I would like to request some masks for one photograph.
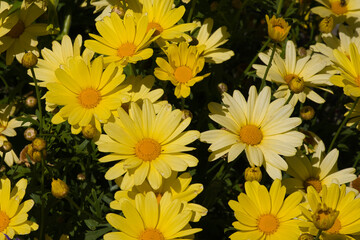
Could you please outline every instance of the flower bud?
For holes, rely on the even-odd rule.
[[[33,141],[36,138],[37,132],[34,128],[28,127],[30,128],[27,128],[24,132],[24,138],[29,141]]]
[[[331,209],[324,204],[322,206],[319,204],[318,208],[313,215],[313,222],[314,224],[317,229],[325,231],[330,229],[334,224],[339,214],[339,211]]]
[[[298,54],[300,57],[304,57],[307,56],[307,50],[303,47],[299,47],[298,50]]]
[[[40,162],[41,162],[42,158],[45,159],[46,155],[46,151],[45,149],[41,151],[39,151],[33,150],[32,153],[31,158],[32,156],[32,159],[35,163]]]
[[[45,149],[46,147],[46,141],[42,138],[38,137],[34,139],[32,143],[32,145],[33,149],[37,151],[41,151]]]
[[[82,181],[84,181],[86,178],[85,173],[79,173],[77,176],[77,180]]]
[[[305,120],[309,120],[313,119],[315,114],[315,109],[314,111],[313,107],[309,106],[305,106],[301,108],[300,113],[301,118]]]
[[[289,83],[288,83],[290,90],[296,94],[301,92],[303,91],[305,86],[303,78],[299,77],[294,77],[296,78],[291,79]]]
[[[22,65],[26,68],[32,68],[37,64],[38,60],[37,56],[30,51],[26,53],[25,53],[22,59]]]
[[[35,107],[37,103],[37,99],[33,96],[28,96],[30,97],[27,97],[25,101],[25,105],[30,108],[31,108]]]
[[[228,87],[225,83],[221,82],[223,83],[219,83],[217,86],[218,90],[220,93],[221,94],[228,91]]]
[[[276,18],[274,14],[270,20],[268,15],[266,15],[266,21],[268,25],[268,34],[271,39],[276,42],[281,42],[285,40],[289,32],[291,27],[289,25],[283,18]]]
[[[299,240],[313,240],[314,238],[314,236],[310,234],[306,233],[302,234],[301,234],[298,239]]]
[[[51,185],[51,192],[53,196],[59,199],[65,198],[68,193],[69,191],[69,189],[68,185],[64,182],[62,180],[58,179],[57,180],[53,179]]]
[[[323,33],[328,33],[332,32],[334,25],[334,21],[332,17],[330,16],[331,17],[326,17],[320,22],[319,27],[320,31]]]
[[[248,181],[256,181],[260,182],[262,178],[262,173],[260,168],[256,166],[252,167],[250,167],[246,168],[245,172],[244,176],[245,174],[245,180]]]
[[[181,110],[182,114],[182,120],[184,120],[190,117],[191,119],[193,117],[192,113],[190,113],[192,112],[186,109],[183,110]]]
[[[0,151],[4,153],[6,153],[12,150],[12,144],[8,141],[4,141],[2,146],[0,147]]]
[[[93,139],[97,132],[97,130],[92,124],[88,124],[87,126],[82,127],[82,133],[85,138],[89,139]]]

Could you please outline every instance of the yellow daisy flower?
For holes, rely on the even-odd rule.
[[[155,68],[154,74],[158,79],[166,81],[166,80],[170,80],[175,87],[175,91],[174,93],[177,98],[183,97],[184,99],[190,95],[190,87],[196,83],[202,80],[206,77],[210,75],[210,73],[200,76],[195,76],[202,71],[205,62],[204,57],[199,56],[199,52],[195,46],[190,46],[185,42],[181,42],[178,47],[176,44],[171,44],[166,51],[168,61],[162,58],[157,58],[156,62],[159,67]]]
[[[131,240],[161,240],[182,239],[184,240],[193,239],[192,235],[202,230],[199,228],[191,228],[189,224],[192,212],[184,209],[181,202],[178,200],[171,200],[171,193],[165,193],[158,204],[158,202],[154,193],[149,191],[145,196],[141,194],[136,195],[135,200],[135,205],[128,201],[124,201],[123,206],[123,213],[124,217],[116,214],[110,213],[106,215],[107,222],[121,232],[111,232],[104,235],[104,240],[122,239]]]
[[[360,2],[357,0],[315,0],[319,3],[323,5],[324,6],[318,6],[311,9],[312,12],[319,15],[323,18],[327,17],[332,16],[335,18],[335,22],[340,23],[338,22],[343,22],[347,20],[355,21],[360,18]]]
[[[6,51],[6,64],[9,65],[13,62],[15,56],[20,63],[25,52],[26,51],[31,51],[38,55],[39,55],[38,50],[36,47],[38,43],[37,37],[49,34],[47,30],[47,24],[32,23],[45,12],[43,8],[41,8],[34,3],[29,6],[30,7],[25,7],[25,1],[23,1],[21,8],[17,13],[11,15],[9,21],[14,23],[9,31],[4,36],[0,37],[0,53]]]
[[[360,59],[360,55],[359,50],[355,44],[351,42],[350,47],[350,57],[346,56],[343,52],[338,51],[340,50],[335,49],[333,53],[337,61],[335,62],[336,68],[340,73],[340,75],[335,75],[331,77],[330,81],[335,85],[343,88],[344,94],[353,97],[360,97],[360,69],[358,65]]]
[[[317,223],[313,223],[317,220],[316,214],[322,209],[326,209],[326,211],[322,211],[320,218],[325,224],[327,219],[332,220],[335,216],[335,220],[328,230],[322,232],[323,239],[352,239],[347,235],[354,234],[358,235],[360,227],[360,199],[355,197],[356,193],[352,191],[346,192],[346,186],[344,185],[331,184],[330,187],[324,186],[319,194],[311,185],[308,189],[307,194],[308,203],[300,206],[304,216],[308,222],[301,225],[308,228],[308,230],[312,235],[316,235],[318,232]],[[337,218],[333,213],[337,211],[338,213]]]
[[[117,191],[114,196],[115,200],[110,203],[110,207],[118,210],[122,210],[122,202],[126,200],[131,200],[134,205],[135,203],[135,196],[140,193],[145,195],[149,192],[154,192],[157,198],[159,203],[163,195],[167,192],[171,193],[172,200],[178,199],[185,205],[185,209],[193,211],[192,219],[190,220],[195,222],[199,221],[201,217],[207,215],[207,209],[198,204],[192,203],[188,203],[192,200],[199,194],[203,191],[203,185],[199,183],[190,185],[192,178],[190,174],[186,172],[177,177],[178,173],[173,171],[171,175],[168,179],[165,179],[159,189],[156,190],[151,187],[148,181],[144,181],[141,185],[132,187],[130,190],[125,190]],[[121,185],[123,178],[121,177],[115,180],[118,186],[122,186]]]
[[[233,56],[234,56],[234,52],[232,50],[221,48],[217,48],[227,42],[230,35],[227,31],[227,29],[225,26],[218,28],[212,35],[211,33],[213,26],[213,22],[214,22],[212,18],[207,18],[201,26],[198,34],[196,38],[198,43],[196,46],[198,47],[200,55],[204,57],[206,62],[214,63],[218,64],[228,60]]]
[[[155,39],[150,37],[154,34],[155,28],[147,32],[148,22],[148,16],[144,14],[136,23],[132,10],[128,10],[125,14],[123,21],[118,14],[112,13],[110,17],[106,17],[101,21],[96,22],[96,27],[101,36],[90,34],[95,40],[85,40],[85,46],[97,53],[105,55],[104,60],[105,64],[112,62],[114,62],[125,65],[128,63],[133,63],[150,58],[154,52],[151,48],[147,48],[150,43]]]
[[[286,173],[293,178],[289,178],[283,179],[282,183],[286,188],[288,193],[291,193],[300,190],[306,191],[308,186],[313,186],[319,193],[324,185],[330,186],[332,183],[343,184],[350,182],[356,179],[355,168],[349,168],[343,169],[339,171],[336,165],[338,158],[340,152],[336,149],[332,149],[324,158],[312,157],[310,159],[305,155],[298,151],[298,154],[292,157],[285,157],[286,161],[289,167]]]
[[[184,171],[189,167],[193,167],[197,165],[198,159],[191,155],[182,152],[194,150],[194,148],[185,146],[195,141],[199,137],[200,133],[194,130],[182,132],[191,123],[191,117],[181,121],[182,112],[179,109],[173,110],[170,104],[164,105],[158,113],[155,113],[154,107],[148,99],[144,99],[142,109],[135,103],[131,102],[128,115],[122,107],[118,109],[119,118],[114,122],[109,122],[103,126],[107,135],[101,135],[97,143],[99,151],[112,153],[99,159],[100,162],[120,161],[107,171],[105,178],[109,180],[115,179],[123,175],[125,175],[121,185],[121,189],[128,190],[134,186],[142,185],[146,178],[153,189],[159,189],[163,182],[163,178],[168,179],[171,175],[172,171]]]
[[[234,160],[245,150],[247,158],[251,166],[260,166],[264,165],[267,172],[273,179],[277,178],[282,179],[281,170],[286,171],[288,166],[284,159],[279,155],[288,156],[292,156],[296,154],[296,147],[301,145],[305,136],[300,132],[291,130],[301,124],[301,119],[296,117],[290,118],[294,108],[289,104],[285,105],[285,100],[281,98],[270,103],[271,93],[270,87],[265,87],[258,95],[255,86],[251,86],[249,92],[248,102],[238,90],[234,91],[233,96],[223,92],[223,105],[216,103],[209,103],[210,118],[226,129],[211,130],[201,133],[200,140],[211,144],[208,150],[212,152],[209,157],[209,161],[213,161],[228,153],[227,161],[230,162]]]
[[[286,100],[291,96],[291,92],[294,93],[290,101],[291,105],[295,106],[298,101],[304,103],[307,98],[319,104],[326,102],[323,98],[315,92],[312,88],[318,88],[325,91],[332,92],[322,87],[325,86],[332,85],[329,80],[331,76],[330,74],[322,73],[321,72],[327,65],[326,61],[323,61],[322,58],[317,55],[307,56],[297,60],[296,53],[296,49],[294,43],[291,41],[287,41],[285,59],[281,58],[280,54],[276,52],[271,66],[267,76],[266,80],[274,82],[280,85],[278,89],[273,95],[277,98],[285,98]],[[256,73],[261,79],[264,76],[270,57],[269,55],[262,53],[258,57],[267,65],[260,65],[256,64],[252,67],[256,69]]]
[[[234,210],[237,221],[232,224],[238,231],[229,236],[231,240],[242,240],[246,239],[259,240],[271,240],[269,239],[283,240],[298,239],[300,232],[298,225],[299,221],[297,218],[302,214],[298,206],[302,199],[302,195],[298,192],[292,194],[284,200],[286,190],[284,186],[281,186],[281,181],[277,178],[273,183],[269,192],[265,186],[261,185],[256,181],[245,183],[245,189],[246,193],[241,193],[238,197],[238,201],[230,200],[229,203],[230,207]]]
[[[106,123],[113,115],[111,111],[116,110],[124,102],[130,101],[127,92],[131,87],[118,87],[126,79],[121,67],[117,67],[114,63],[109,65],[103,71],[103,58],[99,57],[93,61],[91,65],[87,65],[84,59],[78,56],[78,57],[69,58],[68,64],[56,70],[55,74],[57,78],[57,82],[49,82],[46,86],[49,90],[46,94],[46,100],[55,105],[63,106],[57,114],[53,116],[51,123],[58,124],[67,120],[71,126],[71,130],[73,134],[78,134],[83,126],[87,126],[91,121],[100,133],[101,129],[100,123]]]
[[[25,194],[26,189],[27,185],[27,180],[23,178],[18,181],[11,192],[11,183],[9,179],[3,177],[1,180],[1,184],[0,188],[1,190],[0,213],[0,240],[7,240],[4,234],[8,235],[10,239],[13,239],[15,235],[28,235],[31,231],[35,231],[38,229],[38,225],[33,222],[28,220],[28,211],[32,208],[34,204],[34,200],[27,200],[22,203],[21,202]]]

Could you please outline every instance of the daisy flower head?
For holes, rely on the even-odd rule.
[[[354,43],[350,43],[350,55],[349,57],[342,52],[336,49],[332,52],[337,61],[335,62],[336,68],[340,73],[340,75],[335,75],[331,77],[330,81],[335,85],[343,88],[344,94],[345,94],[351,97],[360,97],[360,68],[358,64],[360,60],[360,55],[358,47]]]
[[[156,62],[159,67],[155,68],[154,75],[159,79],[165,81],[170,80],[175,87],[175,91],[174,93],[177,98],[183,97],[184,99],[190,95],[190,88],[197,82],[201,81],[206,77],[210,75],[210,73],[205,74],[201,76],[197,76],[198,73],[202,71],[205,63],[205,59],[199,53],[196,46],[189,46],[189,44],[185,42],[181,42],[178,47],[176,44],[171,44],[166,51],[168,61],[162,58],[157,57]]]
[[[141,194],[136,195],[135,200],[135,205],[126,199],[123,204],[123,213],[124,217],[116,214],[110,213],[106,215],[107,221],[115,228],[120,231],[108,233],[104,235],[104,240],[120,239],[137,240],[161,240],[182,239],[186,240],[193,239],[192,235],[202,230],[199,228],[191,228],[189,224],[192,215],[191,211],[183,208],[183,204],[178,199],[172,200],[170,193],[165,193],[159,202],[153,192],[149,192],[145,195]]]
[[[39,56],[38,50],[36,47],[38,43],[37,37],[49,34],[49,33],[46,29],[48,24],[34,23],[34,21],[44,13],[45,9],[40,7],[34,3],[26,7],[25,1],[23,1],[20,10],[13,14],[11,14],[9,21],[13,23],[10,30],[5,35],[0,37],[0,53],[7,51],[6,52],[6,64],[9,65],[13,62],[14,56],[21,63],[22,58],[26,51],[32,51],[35,55]]]
[[[179,177],[177,172],[173,172],[169,178],[163,180],[163,182],[159,189],[156,190],[152,188],[148,181],[144,181],[141,185],[132,187],[130,190],[125,190],[117,191],[114,196],[115,200],[110,203],[110,207],[118,210],[122,210],[122,202],[126,200],[130,200],[134,205],[135,201],[135,196],[140,193],[145,195],[149,192],[154,192],[159,203],[163,195],[167,192],[171,194],[172,200],[178,199],[185,205],[185,209],[191,210],[193,213],[191,221],[195,222],[199,221],[201,217],[207,215],[207,209],[202,206],[198,204],[192,203],[188,203],[192,200],[199,194],[203,191],[203,185],[199,183],[195,184],[190,184],[192,179],[191,175],[188,172],[182,173]],[[122,186],[121,185],[123,178],[121,177],[114,180],[118,186]]]
[[[155,29],[148,30],[148,16],[144,13],[137,22],[132,10],[127,10],[123,19],[117,14],[115,12],[111,13],[110,17],[106,17],[101,21],[96,22],[96,27],[101,36],[90,34],[90,36],[96,40],[86,40],[84,46],[97,53],[105,55],[104,60],[105,64],[113,62],[123,65],[129,63],[133,63],[150,58],[153,54],[153,50],[151,48],[147,48],[155,38],[152,38]]]
[[[323,5],[322,6],[318,6],[311,9],[312,12],[319,15],[323,18],[331,16],[333,16],[336,23],[340,23],[346,21],[344,20],[351,21],[356,21],[359,19],[360,15],[360,2],[357,0],[315,0],[319,3]]]
[[[38,224],[28,220],[28,212],[32,208],[34,204],[34,200],[27,200],[22,203],[21,202],[24,197],[27,185],[27,180],[23,178],[18,181],[13,189],[11,191],[11,181],[7,178],[3,177],[1,180],[1,184],[0,188],[1,192],[0,211],[0,240],[6,240],[5,234],[11,239],[13,239],[15,235],[27,235],[32,231],[36,231],[38,228]]]
[[[258,95],[255,86],[250,86],[248,101],[246,101],[243,95],[237,90],[234,91],[233,96],[223,92],[223,105],[216,103],[209,103],[209,109],[211,113],[209,116],[212,120],[224,127],[224,129],[211,130],[201,133],[200,140],[211,144],[208,150],[212,152],[209,157],[209,161],[213,161],[228,153],[227,161],[230,162],[234,160],[245,150],[246,156],[251,166],[264,166],[267,172],[273,179],[277,178],[282,179],[281,170],[285,171],[288,167],[287,162],[279,155],[288,156],[292,156],[296,154],[296,148],[301,145],[305,136],[301,133],[292,129],[301,124],[301,119],[297,117],[290,117],[293,111],[293,107],[289,104],[284,105],[286,100],[280,98],[270,103],[271,93],[270,87],[265,87]]]
[[[301,205],[300,206],[303,215],[308,222],[301,224],[308,228],[308,231],[313,235],[317,235],[319,227],[326,227],[322,233],[323,239],[353,239],[347,235],[354,234],[358,235],[360,227],[360,199],[356,197],[355,192],[351,191],[347,192],[345,185],[331,184],[329,187],[325,185],[319,194],[312,186],[308,186],[307,195],[308,203]]]
[[[215,63],[218,64],[228,60],[233,56],[234,56],[234,52],[231,50],[223,48],[217,48],[227,42],[230,35],[227,31],[227,29],[225,26],[218,28],[212,35],[211,33],[213,26],[214,22],[212,18],[207,18],[201,26],[198,34],[196,38],[198,48],[201,56],[205,57],[205,62]]]
[[[277,178],[273,183],[269,191],[262,185],[255,181],[245,183],[245,189],[246,193],[241,193],[238,197],[238,201],[230,200],[229,205],[234,211],[237,221],[233,223],[233,225],[237,231],[230,236],[230,240],[258,239],[267,240],[272,239],[283,240],[294,239],[298,239],[300,234],[300,230],[298,226],[299,222],[298,218],[301,214],[300,208],[298,207],[302,199],[302,196],[298,191],[290,195],[284,200],[286,191],[285,186],[281,186],[281,181]]]
[[[157,114],[153,105],[148,99],[144,99],[141,109],[136,103],[131,102],[129,110],[129,114],[122,108],[118,109],[119,118],[114,122],[109,122],[104,125],[104,130],[107,135],[102,134],[96,143],[100,152],[110,152],[110,154],[99,159],[100,162],[119,161],[115,165],[108,170],[105,175],[105,179],[112,180],[124,175],[120,189],[128,190],[134,186],[142,185],[146,178],[153,189],[159,189],[163,181],[171,176],[172,171],[184,171],[189,167],[193,167],[197,165],[198,159],[191,155],[183,152],[194,150],[194,148],[185,146],[196,140],[200,134],[198,131],[192,130],[183,132],[190,123],[192,118],[182,119],[182,113],[179,109],[173,110],[170,104],[164,105]]]
[[[280,86],[274,94],[275,98],[285,98],[286,100],[291,97],[290,104],[295,106],[298,101],[304,103],[307,98],[315,102],[320,104],[326,101],[312,89],[317,88],[330,92],[332,92],[322,87],[325,86],[332,85],[329,80],[331,76],[330,74],[322,73],[320,72],[326,67],[327,63],[319,55],[307,56],[297,60],[295,44],[291,41],[287,41],[286,48],[285,59],[282,58],[279,53],[275,52],[274,58],[266,79],[266,80],[277,83]],[[270,60],[270,56],[260,52],[259,57],[265,65],[254,64],[253,66],[256,70],[257,77],[263,78],[268,64]]]
[[[130,87],[118,86],[124,81],[125,77],[122,67],[117,67],[114,63],[110,64],[103,71],[103,60],[101,56],[94,60],[89,66],[82,57],[78,57],[69,58],[67,65],[63,65],[55,71],[57,82],[53,82],[47,83],[48,92],[46,94],[46,101],[59,106],[63,106],[58,113],[54,115],[51,121],[55,124],[61,123],[67,120],[71,127],[72,134],[79,134],[83,126],[87,126],[91,122],[101,133],[101,127],[100,123],[105,123],[113,116],[112,111],[115,111],[124,102],[130,101],[127,93]]]
[[[339,153],[338,149],[333,149],[323,158],[314,157],[310,157],[310,159],[299,151],[298,154],[292,157],[286,157],[285,159],[289,166],[286,172],[291,177],[289,178],[283,179],[283,184],[287,189],[288,193],[291,193],[300,190],[306,191],[308,186],[313,186],[319,193],[324,185],[330,186],[332,183],[343,184],[350,182],[356,179],[355,168],[349,168],[343,169],[339,171],[336,165],[338,159]]]

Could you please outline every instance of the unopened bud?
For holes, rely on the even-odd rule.
[[[26,68],[32,68],[37,64],[38,60],[37,56],[30,51],[26,53],[25,53],[22,59],[22,65]]]
[[[85,138],[89,139],[93,139],[97,132],[97,130],[92,124],[88,124],[87,126],[82,127],[82,133]]]
[[[8,141],[4,141],[2,146],[0,147],[0,151],[4,153],[6,153],[12,150],[12,144]]]
[[[302,234],[301,234],[298,239],[299,240],[313,240],[314,238],[314,236],[310,234],[306,233]]]
[[[220,93],[221,94],[228,91],[228,87],[227,84],[226,84],[222,82],[223,83],[219,83],[217,86],[218,90]]]
[[[330,229],[334,224],[339,214],[339,211],[331,209],[324,204],[322,206],[319,204],[318,208],[313,215],[313,222],[314,224],[317,229],[325,231]]]
[[[26,98],[25,103],[27,107],[31,108],[35,107],[37,103],[37,99],[33,96],[30,96]]]
[[[298,54],[300,57],[304,57],[307,56],[307,50],[303,47],[299,47],[298,50]]]
[[[62,180],[58,179],[57,180],[53,179],[51,185],[51,192],[53,196],[59,199],[66,197],[69,191],[69,189],[68,185],[64,182]]]
[[[314,115],[315,115],[315,111],[313,107],[309,106],[305,106],[301,108],[300,113],[301,118],[305,120],[309,120],[313,119]]]
[[[299,77],[296,77],[294,78],[290,81],[288,85],[289,85],[290,90],[296,94],[301,92],[303,91],[305,86],[303,78]]]
[[[36,162],[41,162],[42,159],[45,159],[46,155],[46,151],[45,149],[41,151],[38,151],[34,150],[33,149],[32,154],[31,156],[33,161]]]
[[[260,182],[262,178],[262,173],[260,168],[256,166],[252,167],[250,167],[246,168],[245,172],[244,176],[245,174],[245,180],[248,181],[256,181]]]
[[[33,149],[37,151],[41,151],[46,148],[46,141],[42,138],[38,137],[34,139],[32,143],[32,145]]]
[[[84,181],[86,178],[85,174],[84,173],[80,173],[77,175],[77,179],[80,181]]]
[[[331,17],[326,17],[320,22],[319,27],[320,31],[323,33],[328,33],[332,32],[334,25],[334,21],[332,17],[330,16]]]
[[[191,113],[192,112],[186,109],[185,109],[183,110],[182,111],[182,119],[184,120],[190,117],[191,119],[193,116],[193,114]]]
[[[36,138],[37,132],[35,129],[30,127],[31,128],[27,128],[24,132],[24,138],[29,141],[33,141]]]

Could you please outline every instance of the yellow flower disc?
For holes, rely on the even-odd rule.
[[[117,51],[119,57],[126,57],[133,56],[136,51],[136,45],[135,47],[134,43],[128,43],[130,42],[126,43],[125,43],[120,46]]]
[[[148,25],[147,29],[147,33],[150,29],[156,29],[152,36],[156,36],[160,35],[163,31],[163,29],[161,25],[155,22],[150,22]]]
[[[326,231],[327,233],[334,234],[338,234],[341,228],[341,221],[340,223],[339,219],[336,219],[332,227]]]
[[[137,143],[135,147],[135,152],[136,156],[144,161],[150,161],[154,160],[160,155],[161,151],[161,145],[156,141],[150,138],[144,138]]]
[[[162,233],[156,229],[146,229],[146,230],[142,232],[139,238],[139,240],[165,240],[165,239]]]
[[[311,178],[306,179],[303,184],[306,191],[307,187],[312,186],[313,186],[315,190],[316,190],[319,194],[322,189],[322,184],[320,180],[316,178],[310,177]]]
[[[258,220],[258,224],[257,222],[258,228],[259,230],[267,235],[272,234],[278,229],[279,225],[279,221],[274,215],[270,214],[266,214],[261,216],[260,217]]]
[[[0,232],[3,232],[8,226],[10,222],[10,220],[6,213],[2,211],[0,211]]]
[[[293,74],[289,74],[285,76],[284,79],[287,84],[289,84],[291,80],[292,80],[298,77],[297,75]]]
[[[189,67],[185,66],[179,66],[181,67],[177,67],[174,73],[174,76],[177,81],[181,83],[186,83],[191,80],[192,76],[192,71]]]
[[[20,19],[14,26],[7,34],[7,36],[9,36],[13,38],[17,38],[24,32],[25,28],[25,25]]]
[[[348,12],[347,8],[346,3],[342,3],[342,1],[335,1],[337,2],[332,2],[331,4],[331,8],[332,12],[336,13],[335,14],[341,15]]]
[[[253,125],[246,125],[240,129],[240,134],[239,132],[240,140],[243,142],[249,145],[255,145],[259,144],[262,140],[263,139],[263,135],[260,129],[257,127]]]
[[[88,109],[96,107],[99,103],[101,99],[101,97],[100,92],[92,88],[88,88],[83,90],[82,91],[78,97],[81,105],[85,108],[89,108]]]

